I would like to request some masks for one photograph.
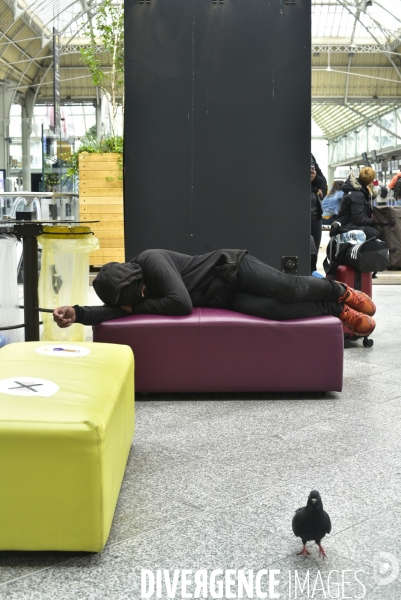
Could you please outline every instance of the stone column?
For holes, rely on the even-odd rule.
[[[32,124],[34,101],[34,93],[27,89],[22,107],[21,116],[22,146],[22,166],[23,188],[24,191],[31,191],[31,181],[30,148],[30,137],[32,130]]]
[[[12,104],[15,93],[15,87],[11,80],[2,80],[0,83],[0,168],[6,169],[6,177],[9,172],[9,120],[11,104]]]

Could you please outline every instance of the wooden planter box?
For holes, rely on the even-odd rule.
[[[125,261],[124,240],[123,201],[123,182],[117,178],[122,175],[118,163],[120,155],[116,153],[81,153],[79,157],[79,187],[80,217],[82,221],[99,219],[100,223],[93,223],[90,227],[100,242],[100,249],[90,254],[90,265],[99,266],[112,261],[121,262]],[[108,181],[105,177],[112,177],[113,181]]]

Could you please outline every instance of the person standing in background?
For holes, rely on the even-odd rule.
[[[388,189],[394,191],[394,195],[395,205],[401,205],[401,170],[393,177],[388,185]]]
[[[311,236],[313,237],[315,244],[317,253],[318,255],[322,234],[322,215],[323,213],[321,203],[322,192],[319,187],[316,191],[316,186],[315,181],[318,176],[316,170],[315,165],[311,164]]]
[[[372,189],[376,199],[376,204],[379,206],[383,206],[387,205],[388,188],[386,186],[382,185],[379,183],[377,187]]]
[[[316,160],[313,154],[311,154],[311,167],[313,167],[316,173],[316,177],[314,179],[312,183],[312,190],[320,195],[321,200],[326,196],[327,192],[327,181],[320,168],[316,161]],[[319,192],[320,189],[320,194]]]

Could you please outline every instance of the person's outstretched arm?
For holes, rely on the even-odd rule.
[[[144,274],[146,285],[151,291],[151,295],[156,297],[146,298],[135,306],[129,312],[129,307],[95,306],[67,306],[56,308],[52,317],[59,327],[63,328],[68,327],[74,323],[80,323],[84,325],[96,325],[104,321],[127,316],[127,312],[134,314],[157,314],[177,316],[190,314],[192,310],[192,301],[176,265],[169,255],[161,250],[154,250],[143,253],[144,257],[141,263]]]
[[[127,310],[120,308],[122,307],[100,306],[83,306],[76,305],[72,306],[65,306],[56,308],[53,313],[53,318],[54,320],[60,328],[65,328],[70,326],[74,323],[78,323],[89,326],[98,324],[104,321],[127,316]]]

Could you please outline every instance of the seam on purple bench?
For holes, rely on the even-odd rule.
[[[197,389],[199,394],[201,388],[200,383],[200,373],[201,353],[201,342],[200,337],[201,333],[200,329],[201,325],[201,311],[198,307],[198,317],[197,338]]]

